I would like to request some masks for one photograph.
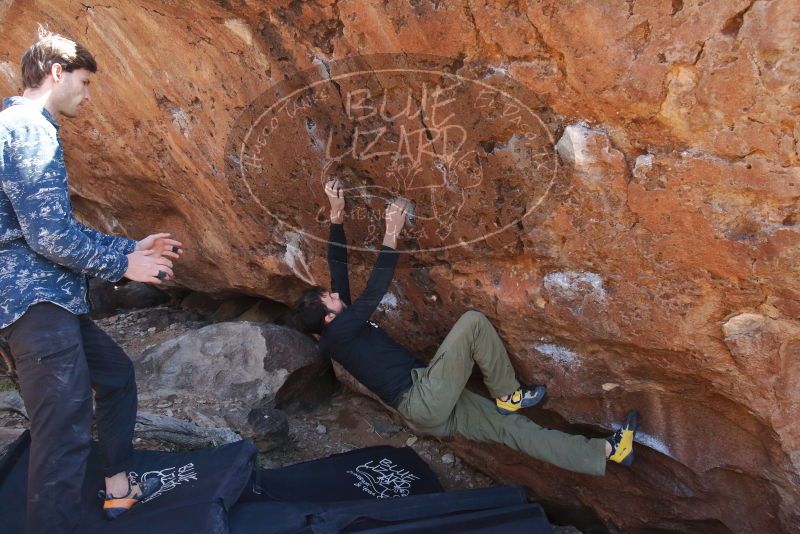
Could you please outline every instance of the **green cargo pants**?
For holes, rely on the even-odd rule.
[[[496,397],[510,394],[520,386],[502,342],[488,319],[481,312],[469,311],[458,320],[427,367],[412,370],[412,387],[401,399],[397,409],[412,429],[418,432],[439,437],[459,435],[475,441],[500,443],[538,459],[568,470],[593,475],[604,475],[606,465],[605,440],[588,438],[543,428],[526,417],[517,414],[503,415],[497,412],[495,402],[464,389],[475,364],[479,366],[491,396]]]

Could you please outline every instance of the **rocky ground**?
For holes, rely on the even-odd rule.
[[[294,408],[287,411],[289,422],[289,439],[284,445],[259,456],[259,464],[264,467],[279,467],[319,458],[353,449],[377,445],[410,446],[429,464],[447,490],[456,490],[485,487],[497,484],[491,477],[472,468],[449,450],[447,444],[437,440],[415,435],[376,401],[340,388],[330,398],[309,409]],[[189,311],[176,306],[163,305],[145,309],[128,311],[96,319],[97,324],[108,333],[132,356],[180,335],[207,325],[213,322],[196,311]],[[203,426],[213,426],[223,420],[224,406],[204,402],[199,406],[193,401],[173,395],[163,398],[148,391],[148,384],[139,384],[140,410],[194,422]],[[0,441],[7,442],[14,438],[25,428],[27,421],[22,415],[9,411],[0,411]],[[136,438],[138,448],[169,450],[175,446],[156,440]],[[0,391],[13,389],[13,384],[5,377],[0,375]],[[555,531],[561,534],[579,533],[574,527],[558,527],[554,525]]]

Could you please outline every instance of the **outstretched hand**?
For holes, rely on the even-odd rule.
[[[324,189],[331,206],[330,218],[332,224],[341,224],[343,220],[345,205],[344,190],[341,181],[337,179],[332,179],[325,183]]]
[[[133,253],[127,255],[128,261],[128,268],[123,277],[136,281],[159,284],[164,280],[170,280],[174,277],[172,269],[173,264],[170,258],[179,259],[183,253],[183,244],[177,240],[171,239],[171,233],[155,233],[137,242]]]
[[[163,280],[168,280],[173,278],[172,263],[170,259],[166,257],[156,255],[153,250],[142,250],[132,252],[126,256],[128,260],[128,266],[123,276],[131,280],[141,282],[157,284],[161,284]]]
[[[150,250],[157,257],[165,256],[174,259],[179,259],[183,253],[183,244],[176,240],[170,238],[171,234],[167,233],[155,233],[137,242],[134,251],[143,251]]]

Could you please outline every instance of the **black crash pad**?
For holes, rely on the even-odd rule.
[[[250,440],[219,447],[179,453],[140,451],[134,453],[132,473],[138,478],[161,477],[165,484],[162,493],[113,522],[104,521],[101,514],[101,501],[95,496],[102,483],[99,448],[93,443],[81,502],[77,511],[82,517],[79,533],[138,534],[328,534],[353,532],[379,534],[462,532],[476,534],[509,531],[550,534],[549,524],[540,505],[529,503],[520,487],[504,487],[444,493],[434,473],[412,449],[382,446],[367,448],[278,469],[264,470],[252,469],[256,451]],[[29,435],[26,431],[0,460],[0,513],[3,534],[24,534]]]
[[[358,449],[320,459],[275,469],[262,469],[256,472],[254,479],[241,496],[240,501],[256,500],[325,502],[370,499],[383,499],[442,492],[443,488],[429,466],[409,447],[374,446],[368,448]]]
[[[108,522],[101,515],[102,502],[96,494],[104,486],[99,446],[93,442],[88,464],[82,499],[76,512],[81,514],[79,533],[148,534],[168,534],[184,533],[224,534],[228,532],[228,512],[237,500],[252,474],[256,448],[250,439],[218,447],[178,453],[151,451],[134,451],[131,471],[138,479],[160,476],[165,486],[145,504],[139,505],[116,521]],[[24,534],[28,459],[30,435],[26,431],[14,444],[7,455],[0,462],[0,517],[4,519],[1,531],[5,534]]]

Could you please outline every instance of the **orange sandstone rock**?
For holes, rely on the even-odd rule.
[[[186,255],[175,271],[179,284],[203,291],[260,295],[288,303],[310,282],[327,283],[324,248],[326,201],[314,187],[323,170],[328,129],[335,128],[334,145],[351,146],[355,135],[385,127],[384,143],[425,148],[423,162],[353,152],[333,170],[357,187],[347,231],[355,242],[369,245],[376,219],[354,215],[376,213],[378,201],[363,192],[376,185],[392,192],[418,184],[440,187],[438,196],[416,192],[420,214],[436,213],[439,231],[405,240],[406,249],[484,235],[469,245],[428,250],[403,257],[388,298],[376,316],[393,334],[427,358],[463,310],[481,308],[499,328],[523,381],[549,384],[550,402],[532,418],[573,431],[603,434],[633,406],[642,413],[641,442],[632,471],[611,466],[603,480],[574,475],[494,447],[458,441],[459,454],[504,481],[523,484],[555,514],[571,522],[627,531],[788,532],[800,529],[800,427],[796,386],[800,377],[800,99],[800,6],[795,0],[735,0],[647,2],[417,0],[378,2],[339,0],[240,2],[158,1],[104,2],[0,1],[0,88],[5,95],[20,92],[18,61],[38,21],[85,42],[101,66],[92,86],[92,101],[79,120],[64,120],[63,134],[76,212],[98,228],[135,237],[166,228],[186,243]],[[424,80],[375,73],[389,62],[373,54],[437,55],[441,79],[462,80],[457,103],[440,106],[442,124],[413,112],[432,104],[421,99]],[[248,180],[237,179],[236,139],[243,140],[242,116],[318,81],[315,100],[284,100],[280,137],[261,129],[264,166]],[[413,92],[411,112],[390,123],[366,114],[380,100],[353,100],[365,86],[341,77],[343,66],[365,72],[374,98],[381,88],[399,104],[403,90]],[[513,83],[527,90],[520,102],[530,109],[528,134],[497,90]],[[446,124],[461,125],[471,152],[449,159]],[[363,287],[374,253],[352,251],[354,291]],[[432,229],[420,218],[416,231]]]

